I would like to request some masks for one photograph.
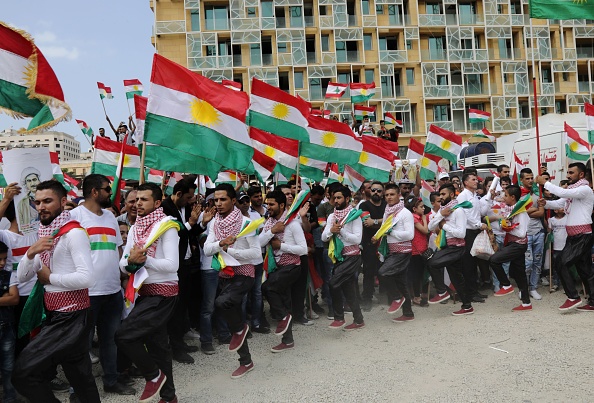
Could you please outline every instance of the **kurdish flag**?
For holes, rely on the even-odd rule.
[[[344,169],[343,176],[343,182],[342,180],[343,185],[347,186],[354,192],[358,191],[361,187],[365,179],[361,174],[351,167],[347,165]]]
[[[146,111],[148,100],[149,98],[134,94],[134,105],[136,117],[136,129],[134,133],[134,140],[136,145],[142,144],[144,140],[144,131],[146,115]]]
[[[386,112],[385,114],[384,112],[384,119],[386,124],[391,124],[401,129],[403,128],[403,125],[401,120],[397,120],[394,115],[393,116],[390,112]]]
[[[87,227],[86,231],[89,237],[91,250],[93,251],[102,250],[113,251],[115,252],[117,247],[116,242],[116,232],[114,228],[106,227]]]
[[[577,131],[566,123],[564,124],[565,138],[565,142],[566,156],[573,160],[583,161],[587,161],[590,157],[590,145],[586,141],[582,139]]]
[[[338,182],[342,183],[343,181],[343,176],[339,173],[338,164],[334,163],[331,164],[328,174],[327,183],[328,184]]]
[[[245,122],[249,99],[244,92],[231,90],[201,75],[195,73],[155,53],[151,78],[151,91],[148,103],[145,124],[145,141],[212,161],[231,169],[242,171],[248,168],[252,160],[253,150]]]
[[[393,160],[399,159],[399,148],[398,143],[378,137],[370,136],[365,136],[367,141],[371,142],[380,147],[391,152],[394,155]]]
[[[249,130],[252,141],[253,148],[276,161],[274,171],[281,173],[284,177],[289,177],[295,172],[298,162],[298,152],[299,142],[296,140],[283,138],[253,127]]]
[[[373,81],[371,84],[357,83],[350,83],[351,95],[351,103],[355,104],[359,103],[363,103],[367,101],[372,98],[375,94],[375,84]]]
[[[421,185],[420,192],[421,198],[423,201],[424,205],[430,208],[432,207],[430,200],[430,194],[435,191],[434,190],[425,180],[421,180]]]
[[[133,99],[135,94],[141,96],[143,91],[143,86],[141,82],[137,79],[131,79],[129,80],[123,80],[127,99]]]
[[[320,116],[324,118],[328,118],[330,115],[330,110],[326,110],[312,109],[310,113],[310,116],[315,116],[319,117]]]
[[[89,137],[92,137],[94,133],[93,132],[92,128],[90,128],[86,122],[81,120],[75,119],[80,128],[83,133]]]
[[[336,83],[330,82],[328,85],[325,96],[325,98],[333,98],[337,99],[342,97],[346,91],[347,87],[348,89],[348,84]]]
[[[406,159],[411,160],[421,161],[422,158],[424,153],[424,147],[425,147],[422,143],[418,141],[413,138],[410,138],[409,144],[407,152]]]
[[[235,187],[240,181],[240,178],[236,171],[226,170],[221,172],[217,175],[215,182],[216,185],[223,183],[224,183],[230,184]]]
[[[425,153],[423,157],[421,158],[420,163],[420,173],[421,179],[425,180],[430,179],[435,179],[437,175],[439,168],[439,162],[441,159],[441,157],[426,153]]]
[[[300,176],[319,182],[323,180],[326,168],[329,163],[301,155],[299,157],[299,162]]]
[[[475,123],[484,122],[490,120],[491,114],[485,111],[483,111],[475,109],[469,109],[469,123]]]
[[[34,43],[29,34],[0,22],[0,112],[3,112],[16,119],[28,117],[33,118],[26,129],[18,130],[23,133],[27,133],[47,129],[63,121],[69,120],[71,116],[71,110],[65,102],[64,95],[60,84],[52,68],[42,53]]]
[[[145,162],[145,166],[156,169],[168,171],[177,171],[194,174],[206,175],[215,178],[218,172],[224,169],[222,165],[214,161],[203,158],[197,158],[196,155],[180,151],[172,148],[146,143]]]
[[[472,137],[487,139],[490,142],[494,142],[495,140],[495,136],[494,136],[485,128],[483,128],[477,133]]]
[[[160,185],[162,184],[165,173],[164,171],[154,169],[150,168],[148,174],[147,182],[154,183]]]
[[[166,194],[169,195],[173,194],[173,189],[177,182],[178,182],[184,179],[181,173],[177,172],[172,172],[167,183],[167,185],[165,191]]]
[[[242,85],[241,83],[229,80],[222,80],[221,84],[226,87],[235,91],[241,91],[242,89]]]
[[[589,144],[594,144],[594,105],[593,105],[589,103],[585,103],[584,105],[584,109],[587,121],[588,139]]]
[[[390,151],[384,149],[363,137],[363,149],[358,163],[351,166],[352,168],[362,176],[367,179],[385,182],[389,181],[389,175],[393,165],[394,156]]]
[[[430,127],[425,147],[425,152],[431,154],[439,156],[448,160],[453,164],[456,164],[458,156],[462,148],[462,137],[452,132],[451,132],[432,124]]]
[[[585,0],[530,0],[530,18],[563,20],[576,19],[594,19],[594,6],[589,2]]]
[[[74,181],[74,179],[68,176],[67,179],[60,166],[59,155],[55,152],[50,152],[50,160],[52,168],[52,174],[54,179],[61,183],[68,192],[68,196],[73,197],[78,197],[76,185],[78,182]]]
[[[93,156],[93,160],[91,168],[91,173],[101,174],[110,177],[115,177],[120,161],[120,154],[122,150],[122,143],[98,136],[95,141],[95,147]],[[124,150],[125,153],[121,178],[126,179],[133,179],[137,180],[140,176],[140,157],[138,148],[130,145],[125,145]]]
[[[309,125],[307,129],[309,134],[310,142],[302,144],[300,154],[307,157],[329,162],[335,162],[341,164],[354,164],[358,162],[363,146],[361,142],[357,139],[348,125],[343,123],[314,116],[309,116],[308,121]]]
[[[360,120],[361,120],[365,117],[368,117],[375,116],[375,111],[376,107],[374,106],[368,107],[357,105],[354,106],[354,111],[355,119]]]
[[[276,160],[270,157],[256,149],[254,149],[254,154],[252,160],[252,166],[245,172],[248,174],[252,174],[256,175],[261,183],[265,183],[275,169],[277,163]]]
[[[105,86],[102,82],[97,82],[98,90],[99,90],[100,98],[103,99],[107,98],[108,99],[112,99],[113,97],[112,91],[110,87]]]
[[[309,142],[309,135],[306,128],[308,124],[307,118],[309,117],[311,108],[308,102],[288,94],[278,88],[257,79],[253,77],[250,99],[249,114],[248,125],[275,134],[282,137],[293,139],[304,142]]]

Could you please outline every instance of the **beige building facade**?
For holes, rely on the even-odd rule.
[[[376,121],[389,111],[405,124],[399,145],[406,145],[408,136],[425,137],[429,125],[433,124],[469,137],[482,128],[483,124],[468,124],[468,108],[489,111],[493,116],[486,126],[496,136],[533,127],[534,118],[532,77],[536,72],[539,115],[582,111],[584,102],[591,102],[594,85],[594,20],[533,20],[529,19],[528,0],[418,0],[281,0],[267,1],[245,0],[213,1],[185,0],[151,0],[150,5],[155,17],[153,44],[159,54],[219,82],[224,79],[238,81],[248,93],[252,77],[258,78],[311,102],[314,108],[324,108],[344,118],[350,118],[352,108],[348,92],[339,100],[324,100],[327,82],[376,82],[376,94],[369,104],[376,106]]]
[[[81,152],[80,142],[71,135],[63,132],[53,131],[47,131],[37,134],[21,134],[17,131],[12,129],[7,129],[0,132],[0,150],[4,150],[12,148],[29,147],[47,147],[50,151],[58,153],[61,162],[78,159]]]

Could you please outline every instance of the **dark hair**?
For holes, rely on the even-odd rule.
[[[384,184],[380,181],[372,181],[371,184],[371,186],[378,185],[382,187],[383,190],[384,188]]]
[[[333,194],[340,188],[344,186],[342,184],[338,182],[335,182],[329,185],[328,186],[329,189],[328,190],[329,194]]]
[[[287,185],[289,188],[293,186],[296,186],[296,180],[292,180],[294,179],[290,180],[287,183]]]
[[[460,177],[456,175],[452,175],[450,178],[451,182],[452,181],[455,179],[461,180],[460,179]]]
[[[546,175],[550,177],[551,175],[547,172],[545,171],[541,173],[541,177],[542,176]]]
[[[462,176],[469,174],[478,175],[478,170],[476,168],[472,167],[468,167],[463,170]]]
[[[37,191],[44,190],[52,190],[60,199],[64,197],[67,197],[67,192],[63,185],[59,182],[56,180],[52,179],[50,180],[44,181],[38,184],[36,189]]]
[[[454,184],[448,183],[444,183],[446,184],[441,185],[439,189],[440,192],[445,189],[448,189],[450,192],[455,194],[455,189],[453,185]]]
[[[417,206],[419,202],[423,202],[421,201],[423,200],[413,195],[409,195],[404,202],[404,206],[412,213],[413,209]]]
[[[587,170],[586,165],[580,162],[575,162],[568,165],[568,168],[577,168],[580,173],[582,172],[586,173]]]
[[[109,179],[105,176],[100,174],[90,174],[83,179],[82,189],[84,199],[89,198],[91,194],[94,189],[101,189],[104,183],[110,183]]]
[[[235,188],[230,184],[226,183],[220,183],[214,188],[215,192],[218,191],[226,191],[227,195],[230,199],[236,199],[237,196]]]
[[[525,174],[533,174],[532,170],[529,168],[523,168],[520,172],[520,178],[523,178]]]
[[[124,196],[123,201],[127,200],[129,195],[133,193],[131,192],[135,192],[139,189],[137,188],[135,188],[130,190],[125,194],[125,198]]]
[[[337,187],[334,191],[334,193],[340,192],[345,198],[350,197],[351,197],[351,190],[347,187],[343,185],[340,185],[340,187]]]
[[[440,196],[439,192],[431,192],[430,195],[430,202],[432,203],[434,202],[436,198],[440,197]]]
[[[0,254],[5,253],[7,253],[9,248],[8,247],[6,244],[0,241]]]
[[[570,182],[567,180],[561,180],[559,184],[561,186],[566,185]]]
[[[163,193],[161,187],[153,183],[147,183],[140,184],[137,189],[138,192],[143,191],[151,191],[153,200],[162,200],[163,196]]]
[[[259,193],[262,193],[262,191],[261,187],[257,186],[252,186],[248,188],[247,193],[247,194],[250,198]]]
[[[515,198],[516,202],[521,198],[521,190],[519,186],[515,185],[510,185],[505,191],[511,196],[512,196]]]
[[[286,195],[280,190],[273,190],[275,191],[268,192],[266,195],[266,199],[274,199],[279,205],[284,203],[286,207],[286,205],[287,200],[286,199]]]
[[[274,189],[275,190],[280,190],[285,189],[285,188],[290,190],[290,186],[287,184],[279,184],[281,185],[277,185]]]
[[[503,182],[507,182],[511,184],[511,178],[508,176],[502,176],[504,177],[500,177],[500,183]]]
[[[190,192],[194,193],[197,187],[194,181],[191,177],[189,177],[181,180],[176,183],[173,188],[173,194],[177,194],[176,193],[181,191],[182,195],[187,193]]]
[[[497,167],[497,172],[500,173],[502,172],[504,168],[509,168],[509,166],[505,164],[502,164]]]
[[[13,222],[16,218],[16,213],[14,200],[11,200],[11,201],[8,205],[4,214],[4,216],[9,222]]]
[[[397,191],[397,193],[400,193],[400,188],[397,184],[393,183],[389,183],[385,185],[384,192],[392,189]]]
[[[319,185],[314,185],[311,187],[310,194],[313,195],[323,196],[325,192],[324,193],[324,188],[323,188]]]
[[[119,216],[121,212],[119,206],[118,207],[115,203],[111,203],[113,204],[109,207],[113,208],[116,213],[116,216]]]
[[[486,185],[488,183],[492,182],[494,179],[494,177],[492,176],[488,176],[484,179],[483,184]],[[484,189],[487,190],[489,189]]]
[[[462,182],[463,184],[468,180],[470,176],[477,176],[477,173],[467,172],[463,174],[462,178]]]

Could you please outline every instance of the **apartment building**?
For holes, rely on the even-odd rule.
[[[55,152],[59,155],[61,161],[65,161],[78,159],[81,153],[80,142],[71,135],[63,132],[53,131],[47,131],[36,134],[22,134],[13,129],[7,129],[0,132],[0,150],[4,150],[14,148],[43,147],[47,147],[50,151]]]

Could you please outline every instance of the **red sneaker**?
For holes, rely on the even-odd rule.
[[[522,304],[512,309],[512,311],[516,312],[523,311],[531,311],[532,309],[532,304]]]
[[[178,403],[178,401],[177,396],[173,396],[175,397],[171,400],[169,401],[163,400],[165,399],[160,399],[158,403]]]
[[[345,326],[346,322],[343,320],[334,320],[328,327],[331,329],[341,329]]]
[[[156,381],[147,381],[145,387],[141,396],[138,403],[150,402],[154,397],[158,395],[165,382],[167,378],[163,372],[159,370],[159,375]]]
[[[249,363],[251,364],[245,365],[241,365],[232,373],[231,377],[232,379],[236,379],[240,378],[244,376],[254,368],[254,364],[253,361]]]
[[[402,306],[405,301],[405,299],[406,298],[402,297],[398,300],[394,300],[391,304],[387,311],[388,314],[394,314],[399,310],[400,310]]]
[[[452,315],[456,316],[469,315],[474,313],[474,311],[473,307],[469,307],[471,308],[462,308],[459,310],[452,313]]]
[[[291,314],[287,314],[284,319],[280,320],[278,324],[275,333],[275,335],[280,336],[284,334],[288,330],[292,319],[292,315]]]
[[[364,322],[358,324],[354,322],[353,323],[345,327],[344,328],[345,331],[350,331],[364,328],[365,326]]]
[[[580,298],[576,299],[570,299],[568,298],[558,309],[561,311],[568,311],[574,308],[577,308],[582,302]]]
[[[414,320],[414,316],[405,316],[403,315],[397,318],[392,319],[393,322],[396,323],[401,323],[409,321],[413,321]]]
[[[506,289],[505,287],[501,287],[500,290],[494,293],[494,296],[497,297],[505,296],[506,295],[511,294],[515,291],[514,290],[513,286],[510,286]]]
[[[584,312],[594,312],[594,306],[587,304],[582,306],[581,306],[577,308],[577,311]]]
[[[234,352],[240,349],[244,342],[249,330],[249,326],[246,324],[244,324],[244,328],[240,334],[238,334],[234,332],[231,339],[229,346],[229,350],[230,352]]]
[[[294,343],[284,344],[286,343],[280,343],[280,344],[271,348],[271,352],[274,353],[280,353],[288,350],[292,350],[294,347]]]
[[[427,302],[430,304],[437,304],[447,300],[451,297],[449,293],[446,290],[446,292],[442,294],[438,294],[432,298]]]

